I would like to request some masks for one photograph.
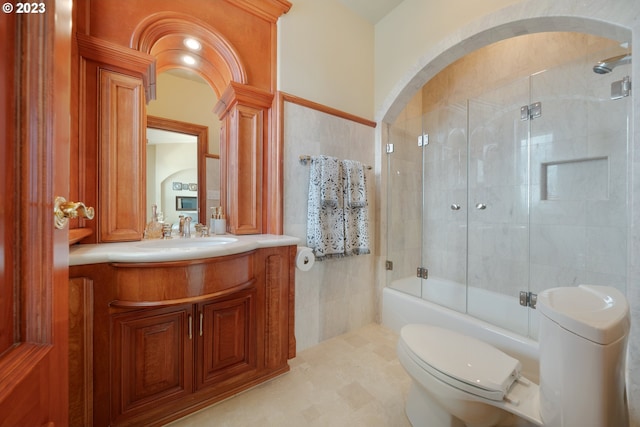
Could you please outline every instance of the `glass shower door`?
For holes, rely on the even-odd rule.
[[[393,261],[393,269],[387,271],[387,283],[393,288],[461,312],[466,312],[467,196],[467,102],[447,105],[424,114],[398,120],[389,130],[389,139],[393,146],[393,152],[387,155],[388,177],[387,202],[388,258]],[[426,269],[421,279],[418,269]]]
[[[528,309],[518,304],[519,291],[529,292],[529,207],[530,173],[529,128],[531,122],[522,107],[529,105],[529,77],[516,81],[468,101],[469,162],[468,167],[468,240],[467,311],[470,315],[526,336],[529,332]]]
[[[423,249],[421,266],[428,269],[428,279],[422,279],[423,299],[460,312],[466,312],[467,297],[466,286],[467,264],[467,152],[467,113],[466,102],[445,105],[423,115],[422,155],[423,163],[423,210],[422,235]]]
[[[422,297],[421,282],[416,276],[416,269],[420,264],[423,251],[421,237],[422,201],[422,162],[421,153],[417,144],[418,136],[422,134],[422,118],[419,114],[413,117],[402,117],[394,125],[389,127],[389,142],[387,160],[387,241],[388,261],[394,265],[387,267],[387,284],[397,290],[411,294],[418,297]]]
[[[474,81],[472,87],[453,93],[466,101],[452,104],[453,95],[439,96],[438,88],[421,94],[389,130],[389,141],[394,144],[394,153],[387,156],[388,256],[394,265],[387,275],[387,284],[534,339],[537,335],[538,311],[519,305],[520,292],[536,294],[551,287],[585,284],[608,285],[625,292],[628,266],[627,256],[630,194],[630,127],[631,96],[623,90],[630,84],[631,64],[622,62],[606,75],[592,72],[599,59],[617,56],[629,50],[615,42],[602,42],[559,57],[548,69],[493,89],[467,100],[466,89],[481,94],[480,81]],[[416,267],[428,268],[428,280],[416,279]]]

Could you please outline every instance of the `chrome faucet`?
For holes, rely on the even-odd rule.
[[[185,238],[189,238],[191,237],[190,232],[190,223],[192,219],[190,216],[186,216],[184,219],[183,233],[183,237]]]

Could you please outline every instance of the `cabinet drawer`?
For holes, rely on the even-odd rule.
[[[240,286],[254,279],[255,275],[254,260],[254,251],[237,255],[197,260],[156,263],[114,263],[116,286],[116,300],[132,302],[158,302],[193,298],[205,295],[212,296]]]

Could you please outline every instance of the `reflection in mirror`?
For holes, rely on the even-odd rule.
[[[209,217],[211,213],[211,208],[220,206],[220,163],[218,155],[206,155],[206,172],[207,170],[206,179],[206,197],[207,201],[206,206],[206,215]]]
[[[189,212],[189,213],[197,211],[197,197],[193,196],[176,196],[176,202],[175,206],[177,211],[185,211],[185,213]]]
[[[197,136],[154,128],[147,128],[147,206],[157,205],[159,219],[174,224],[178,219],[177,207],[173,202],[179,198],[192,197],[191,202],[197,201]],[[191,216],[194,222],[198,222],[197,203],[192,203],[189,210],[180,206],[181,214]]]
[[[156,99],[147,104],[147,220],[150,219],[152,205],[157,204],[164,221],[175,224],[181,214],[191,216],[193,225],[199,222],[207,224],[208,208],[220,204],[219,168],[208,159],[213,159],[218,163],[220,122],[212,110],[217,101],[217,97],[212,89],[201,77],[191,70],[179,69],[171,69],[158,75],[156,81]],[[190,211],[176,211],[176,197],[197,197],[197,208]]]

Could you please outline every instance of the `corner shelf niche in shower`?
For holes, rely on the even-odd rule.
[[[568,200],[607,200],[609,196],[609,162],[607,156],[576,159],[541,163],[541,200],[555,201]]]

